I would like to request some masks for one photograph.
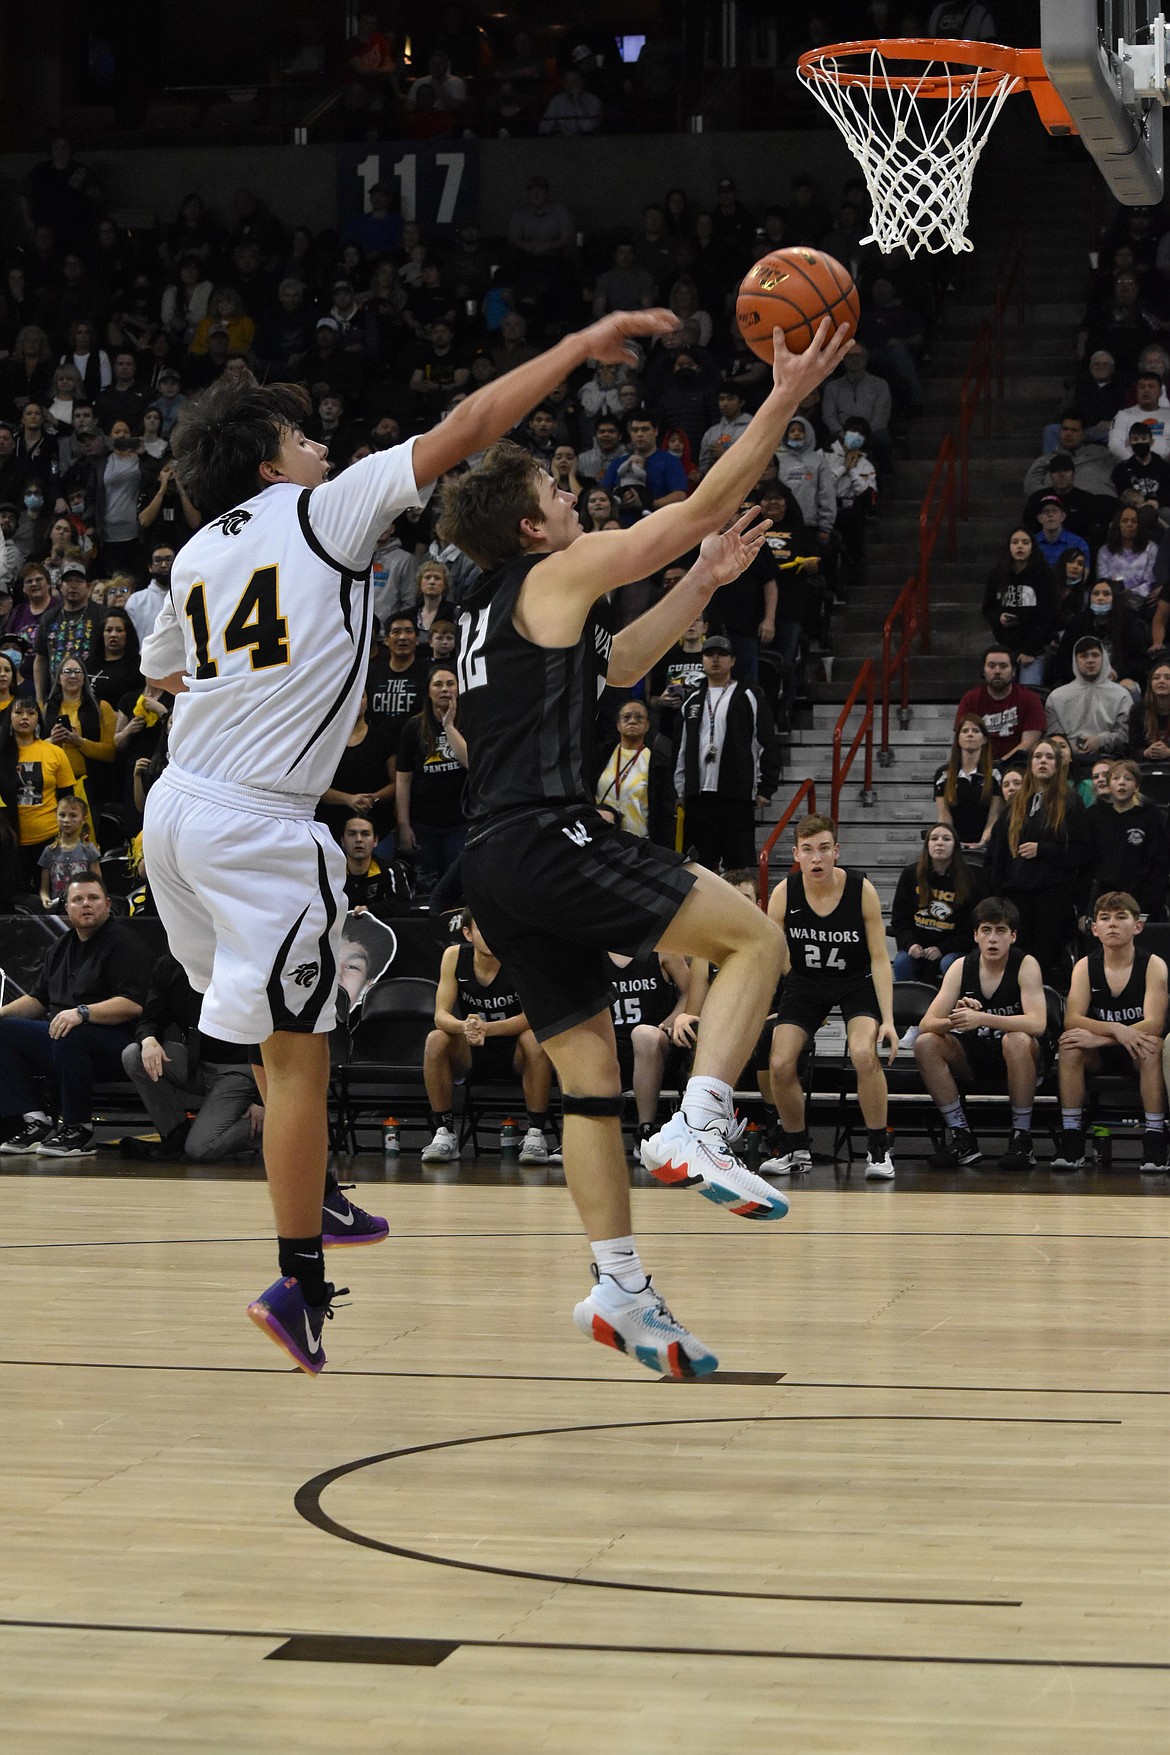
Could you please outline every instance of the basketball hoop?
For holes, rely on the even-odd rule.
[[[862,243],[875,243],[884,254],[901,248],[911,255],[973,249],[965,231],[975,165],[1005,100],[1015,92],[1028,89],[1049,132],[1076,133],[1072,120],[1050,83],[1040,51],[951,39],[908,38],[858,41],[821,47],[800,56],[797,75],[836,123],[861,166],[872,203],[872,230]],[[937,116],[929,114],[926,104],[939,105]]]

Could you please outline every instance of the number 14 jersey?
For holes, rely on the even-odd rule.
[[[792,974],[801,980],[830,977],[849,982],[871,974],[871,961],[863,915],[863,877],[847,870],[843,890],[836,907],[830,914],[822,916],[813,910],[806,897],[802,874],[798,872],[787,879],[783,929],[790,957]]]
[[[329,787],[356,719],[368,668],[373,623],[369,571],[376,541],[398,514],[425,501],[431,490],[417,488],[412,463],[413,442],[362,460],[313,490],[277,482],[198,530],[175,559],[169,601],[143,647],[144,675],[157,678],[182,670],[189,690],[176,703],[169,745],[171,760],[192,776],[266,791],[316,797]]]

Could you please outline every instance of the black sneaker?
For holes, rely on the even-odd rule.
[[[1058,1137],[1056,1154],[1051,1162],[1051,1168],[1057,1170],[1071,1170],[1083,1168],[1085,1164],[1085,1129],[1062,1129]]]
[[[1148,1173],[1165,1173],[1170,1165],[1170,1154],[1168,1150],[1170,1139],[1165,1131],[1147,1131],[1143,1135],[1141,1171]]]
[[[0,1144],[0,1153],[11,1154],[35,1154],[40,1143],[53,1131],[53,1123],[49,1121],[27,1123],[15,1134]]]
[[[650,1139],[656,1130],[655,1124],[645,1124],[639,1123],[634,1134],[631,1146],[631,1154],[636,1165],[641,1163],[640,1149],[642,1144]]]
[[[62,1124],[46,1134],[37,1147],[37,1155],[57,1157],[75,1157],[95,1155],[97,1151],[93,1127]]]
[[[982,1155],[977,1141],[970,1128],[951,1129],[946,1145],[928,1160],[931,1167],[940,1169],[970,1166],[981,1161]]]
[[[1010,1136],[1007,1149],[1000,1157],[998,1165],[1005,1170],[1017,1172],[1030,1171],[1036,1167],[1035,1151],[1031,1133],[1022,1129],[1013,1129]]]

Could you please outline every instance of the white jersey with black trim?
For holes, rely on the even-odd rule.
[[[432,484],[420,489],[413,476],[413,441],[367,458],[312,490],[277,482],[199,530],[179,552],[172,570],[170,598],[142,649],[143,673],[156,679],[182,671],[189,691],[176,701],[169,743],[170,759],[191,776],[262,790],[317,797],[329,787],[357,716],[368,667],[372,630],[370,566],[377,541],[399,514],[428,500]]]

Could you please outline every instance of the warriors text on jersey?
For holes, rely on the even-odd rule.
[[[523,1009],[511,979],[501,965],[491,983],[484,983],[477,977],[474,966],[475,949],[470,943],[460,946],[456,964],[457,1001],[455,1015],[465,1019],[474,1016],[482,1018],[487,1024],[518,1016]]]
[[[871,958],[863,915],[863,877],[846,870],[844,887],[836,907],[827,916],[816,913],[807,899],[802,872],[795,873],[787,879],[783,927],[793,975],[800,979],[828,977],[852,982],[871,973]]]
[[[328,788],[354,724],[365,684],[372,628],[369,569],[376,541],[395,517],[429,498],[429,487],[419,491],[412,471],[413,442],[370,456],[313,490],[277,483],[199,530],[178,554],[172,573],[169,601],[143,647],[144,674],[155,679],[183,671],[189,691],[176,701],[168,751],[173,762],[191,776],[265,791],[317,797]]]
[[[469,747],[468,817],[474,824],[504,812],[536,807],[583,804],[592,800],[590,773],[596,705],[604,685],[612,640],[605,601],[595,604],[575,645],[545,649],[524,638],[514,626],[513,611],[528,572],[548,556],[538,554],[518,557],[468,592],[460,621],[459,674],[460,724]]]
[[[635,1025],[642,1023],[660,1025],[673,1009],[677,998],[677,991],[662,969],[658,956],[654,954],[644,959],[636,959],[623,968],[615,968],[613,980],[614,994],[612,1009],[615,1031],[619,1037],[630,1035]]]
[[[1145,994],[1150,953],[1135,948],[1131,970],[1125,985],[1120,993],[1114,995],[1107,980],[1104,963],[1104,950],[1099,947],[1087,957],[1087,971],[1090,987],[1089,1016],[1096,1020],[1133,1026],[1141,1023],[1145,1015]]]
[[[963,958],[959,1000],[970,1000],[981,1012],[994,1017],[1020,1017],[1024,1011],[1019,979],[1024,954],[1014,946],[1009,950],[1003,974],[993,993],[989,996],[984,993],[980,972],[980,951],[974,950]],[[961,1040],[997,1038],[1000,1034],[990,1026],[979,1026],[974,1032],[965,1032]]]

